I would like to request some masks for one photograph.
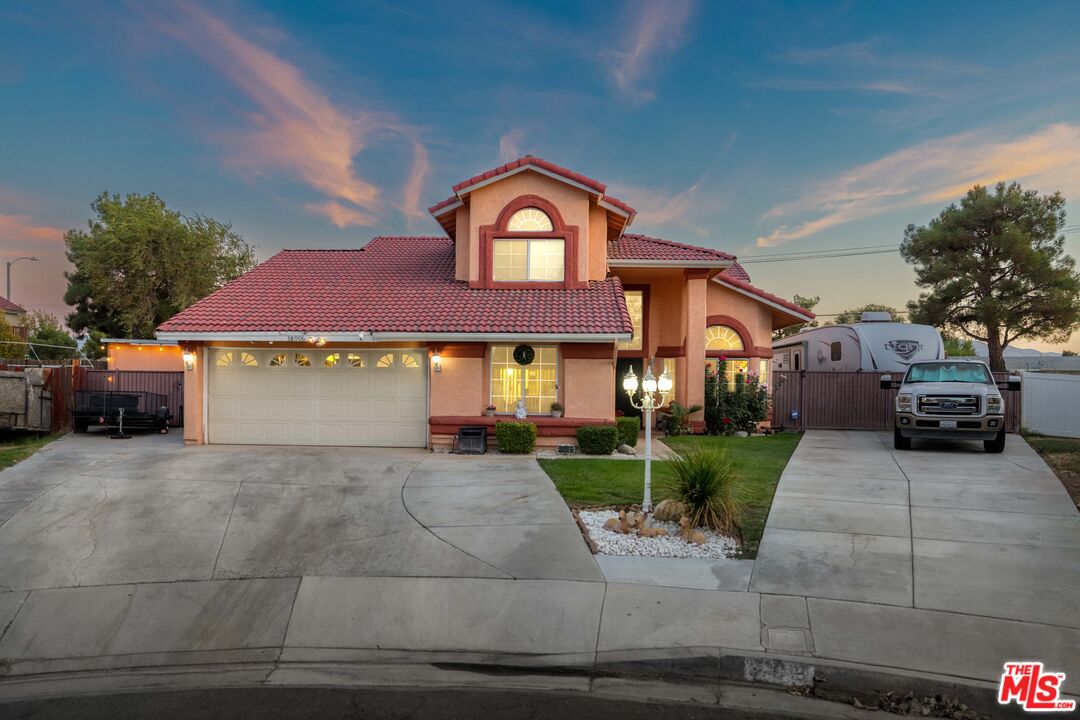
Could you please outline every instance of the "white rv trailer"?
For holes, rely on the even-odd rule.
[[[945,359],[944,344],[938,330],[930,326],[893,322],[889,312],[865,312],[857,323],[809,328],[773,343],[774,356],[772,366],[775,371],[846,372],[866,371],[887,372],[905,372],[909,364],[918,361]]]

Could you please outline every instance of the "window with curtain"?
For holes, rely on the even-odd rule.
[[[564,278],[564,243],[563,239],[517,238],[513,239],[495,239],[493,249],[493,280],[500,282],[561,282]]]
[[[550,405],[557,399],[558,368],[557,363],[557,349],[553,347],[534,347],[535,355],[533,362],[527,366],[519,366],[513,357],[513,346],[493,346],[491,352],[491,403],[499,413],[514,413],[518,400],[524,398],[526,408],[530,414],[550,414]]]
[[[626,290],[625,295],[626,304],[633,327],[633,338],[628,341],[619,341],[618,350],[638,351],[643,349],[643,320],[644,312],[643,297],[644,293],[640,290]]]

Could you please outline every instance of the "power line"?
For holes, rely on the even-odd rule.
[[[892,243],[888,244],[881,244],[875,245],[813,250],[794,252],[772,253],[754,256],[752,255],[741,259],[753,260],[802,255],[810,255],[831,252],[840,252],[849,251],[900,247]]]
[[[894,254],[898,252],[898,248],[894,248],[887,250],[871,250],[851,252],[837,252],[817,255],[796,257],[781,257],[769,259],[763,258],[759,259],[737,260],[741,264],[770,263],[783,262],[799,260],[810,260],[860,256],[884,254]]]

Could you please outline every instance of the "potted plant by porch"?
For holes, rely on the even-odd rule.
[[[564,407],[561,403],[557,402],[553,402],[550,407],[551,413],[552,418],[559,418],[563,416]]]
[[[490,417],[494,416],[496,409],[497,408],[493,405],[490,404],[486,407],[484,412],[486,416]]]

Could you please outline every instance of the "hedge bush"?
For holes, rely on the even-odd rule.
[[[639,432],[641,428],[641,422],[639,417],[620,417],[616,419],[619,444],[624,444],[632,447],[636,447]]]
[[[576,434],[578,445],[582,453],[590,455],[612,455],[619,443],[618,429],[615,425],[605,426],[597,425],[593,426],[584,426],[577,429]]]
[[[516,422],[497,422],[495,426],[495,432],[498,450],[503,453],[512,454],[529,454],[535,450],[537,434],[536,425],[532,423]]]

